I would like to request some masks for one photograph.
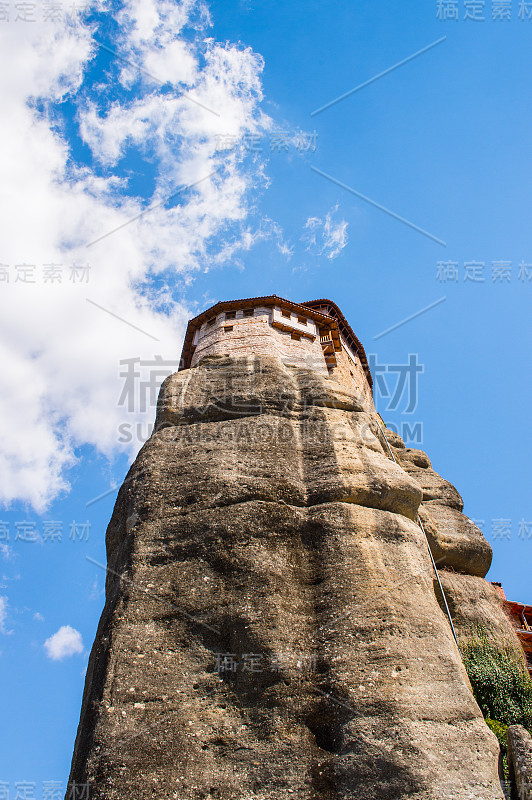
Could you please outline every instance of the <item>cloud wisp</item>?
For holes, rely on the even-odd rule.
[[[304,242],[306,251],[313,255],[322,256],[332,260],[338,256],[346,245],[348,240],[347,233],[348,222],[344,220],[335,220],[334,218],[338,211],[338,205],[336,205],[326,214],[324,218],[314,217],[309,217],[306,222],[304,228],[304,232],[301,239]]]
[[[9,633],[6,629],[7,612],[8,604],[8,600],[7,596],[0,596],[0,633],[5,635]]]

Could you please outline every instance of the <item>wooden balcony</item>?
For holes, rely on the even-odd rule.
[[[325,333],[320,335],[320,342],[326,363],[328,368],[337,366],[337,361],[335,351],[335,344],[332,336],[330,332]]]

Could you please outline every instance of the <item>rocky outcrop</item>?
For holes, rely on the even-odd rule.
[[[427,544],[416,520],[421,498],[430,534],[450,563],[482,573],[487,547],[460,517],[461,501],[455,489],[436,475],[420,455],[393,442],[401,464],[395,464],[386,454],[374,411],[360,397],[315,372],[285,365],[275,358],[225,358],[218,355],[167,379],[161,390],[154,433],[141,450],[120,491],[107,534],[108,570],[105,607],[91,654],[70,781],[89,783],[91,800],[147,799],[300,800],[491,800],[502,797],[497,776],[498,747],[477,706],[445,616],[438,605]]]
[[[463,501],[455,487],[435,472],[428,457],[423,451],[406,448],[399,435],[386,431],[386,437],[391,445],[393,454],[402,467],[422,487],[423,497],[418,512],[434,558],[459,642],[466,646],[480,635],[489,638],[500,651],[513,651],[517,660],[524,664],[523,652],[512,625],[505,611],[501,598],[495,588],[484,579],[491,565],[492,549],[477,526],[462,513]],[[439,594],[440,603],[444,609],[443,598]]]
[[[465,515],[451,506],[435,501],[427,501],[420,506],[419,514],[427,535],[434,558],[440,568],[447,568],[484,578],[490,567],[492,559],[492,550],[479,528]]]
[[[391,439],[394,456],[406,472],[413,477],[423,490],[422,503],[419,508],[419,515],[427,535],[434,558],[439,568],[446,568],[472,575],[484,577],[490,568],[492,557],[492,550],[479,528],[467,517],[463,514],[463,500],[454,486],[435,472],[427,455],[421,450],[406,448],[398,435],[394,433]]]
[[[489,583],[481,578],[475,576],[462,574],[446,570],[442,570],[439,575],[448,601],[455,627],[460,637],[464,639],[476,636],[480,630],[502,648],[510,646],[522,657],[522,650],[511,623],[504,610],[501,598],[494,587]]]
[[[512,792],[512,800],[532,800],[532,738],[529,732],[521,725],[513,725],[508,728],[507,736],[508,750],[508,759]]]

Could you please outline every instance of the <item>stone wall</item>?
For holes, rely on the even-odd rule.
[[[244,318],[242,310],[237,311],[236,319],[226,319],[224,313],[218,315],[213,326],[202,325],[198,335],[196,349],[192,358],[191,367],[196,366],[206,355],[228,355],[238,357],[246,355],[257,357],[264,356],[275,356],[285,363],[306,367],[327,374],[327,369],[319,338],[319,334],[315,334],[314,341],[303,335],[299,341],[292,338],[289,332],[279,330],[271,325],[272,308],[255,308],[253,316]],[[302,326],[294,326],[294,330],[302,329]],[[307,329],[315,331],[314,324]]]
[[[342,350],[335,352],[337,366],[331,369],[330,374],[333,379],[361,393],[370,404],[373,404],[373,396],[364,370],[358,358],[353,354],[349,355],[343,345]]]
[[[214,355],[242,357],[246,355],[255,357],[270,356],[277,357],[284,363],[315,370],[325,375],[329,374],[333,379],[362,394],[366,401],[373,405],[373,398],[366,374],[358,357],[348,349],[347,345],[342,341],[342,349],[335,352],[336,365],[328,368],[321,346],[318,326],[308,317],[306,325],[299,324],[297,314],[292,314],[290,320],[283,316],[280,308],[253,308],[253,316],[243,316],[243,309],[236,310],[236,319],[227,319],[225,313],[218,314],[213,325],[208,325],[205,321],[195,334],[194,341],[196,347],[190,366],[195,367],[205,356]],[[284,323],[290,325],[297,336],[302,335],[299,340],[292,337],[291,333],[272,326],[272,320],[275,324]]]

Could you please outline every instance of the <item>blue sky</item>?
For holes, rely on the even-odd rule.
[[[4,63],[0,86],[5,141],[1,152],[3,241],[0,255],[4,369],[2,394],[0,660],[3,725],[0,778],[16,798],[16,783],[28,782],[27,797],[53,797],[50,781],[66,782],[79,714],[85,667],[103,603],[103,574],[105,530],[119,486],[153,419],[153,403],[140,397],[140,381],[174,371],[187,319],[218,300],[274,293],[296,300],[328,297],[338,302],[382,375],[376,404],[383,417],[428,453],[436,470],[455,484],[465,499],[465,512],[481,526],[496,552],[489,578],[502,581],[509,598],[531,602],[532,515],[529,487],[530,310],[532,293],[531,170],[530,156],[532,3],[451,2],[212,2],[208,4],[129,0],[124,4],[88,5],[77,19],[65,2],[58,19],[46,19],[46,7],[35,3],[33,20],[16,19],[15,3],[0,27]],[[392,402],[397,380],[411,362],[424,371]],[[122,397],[128,358],[140,367],[133,394]],[[317,114],[311,113],[367,81],[371,82]],[[485,19],[464,19],[474,10]]]

